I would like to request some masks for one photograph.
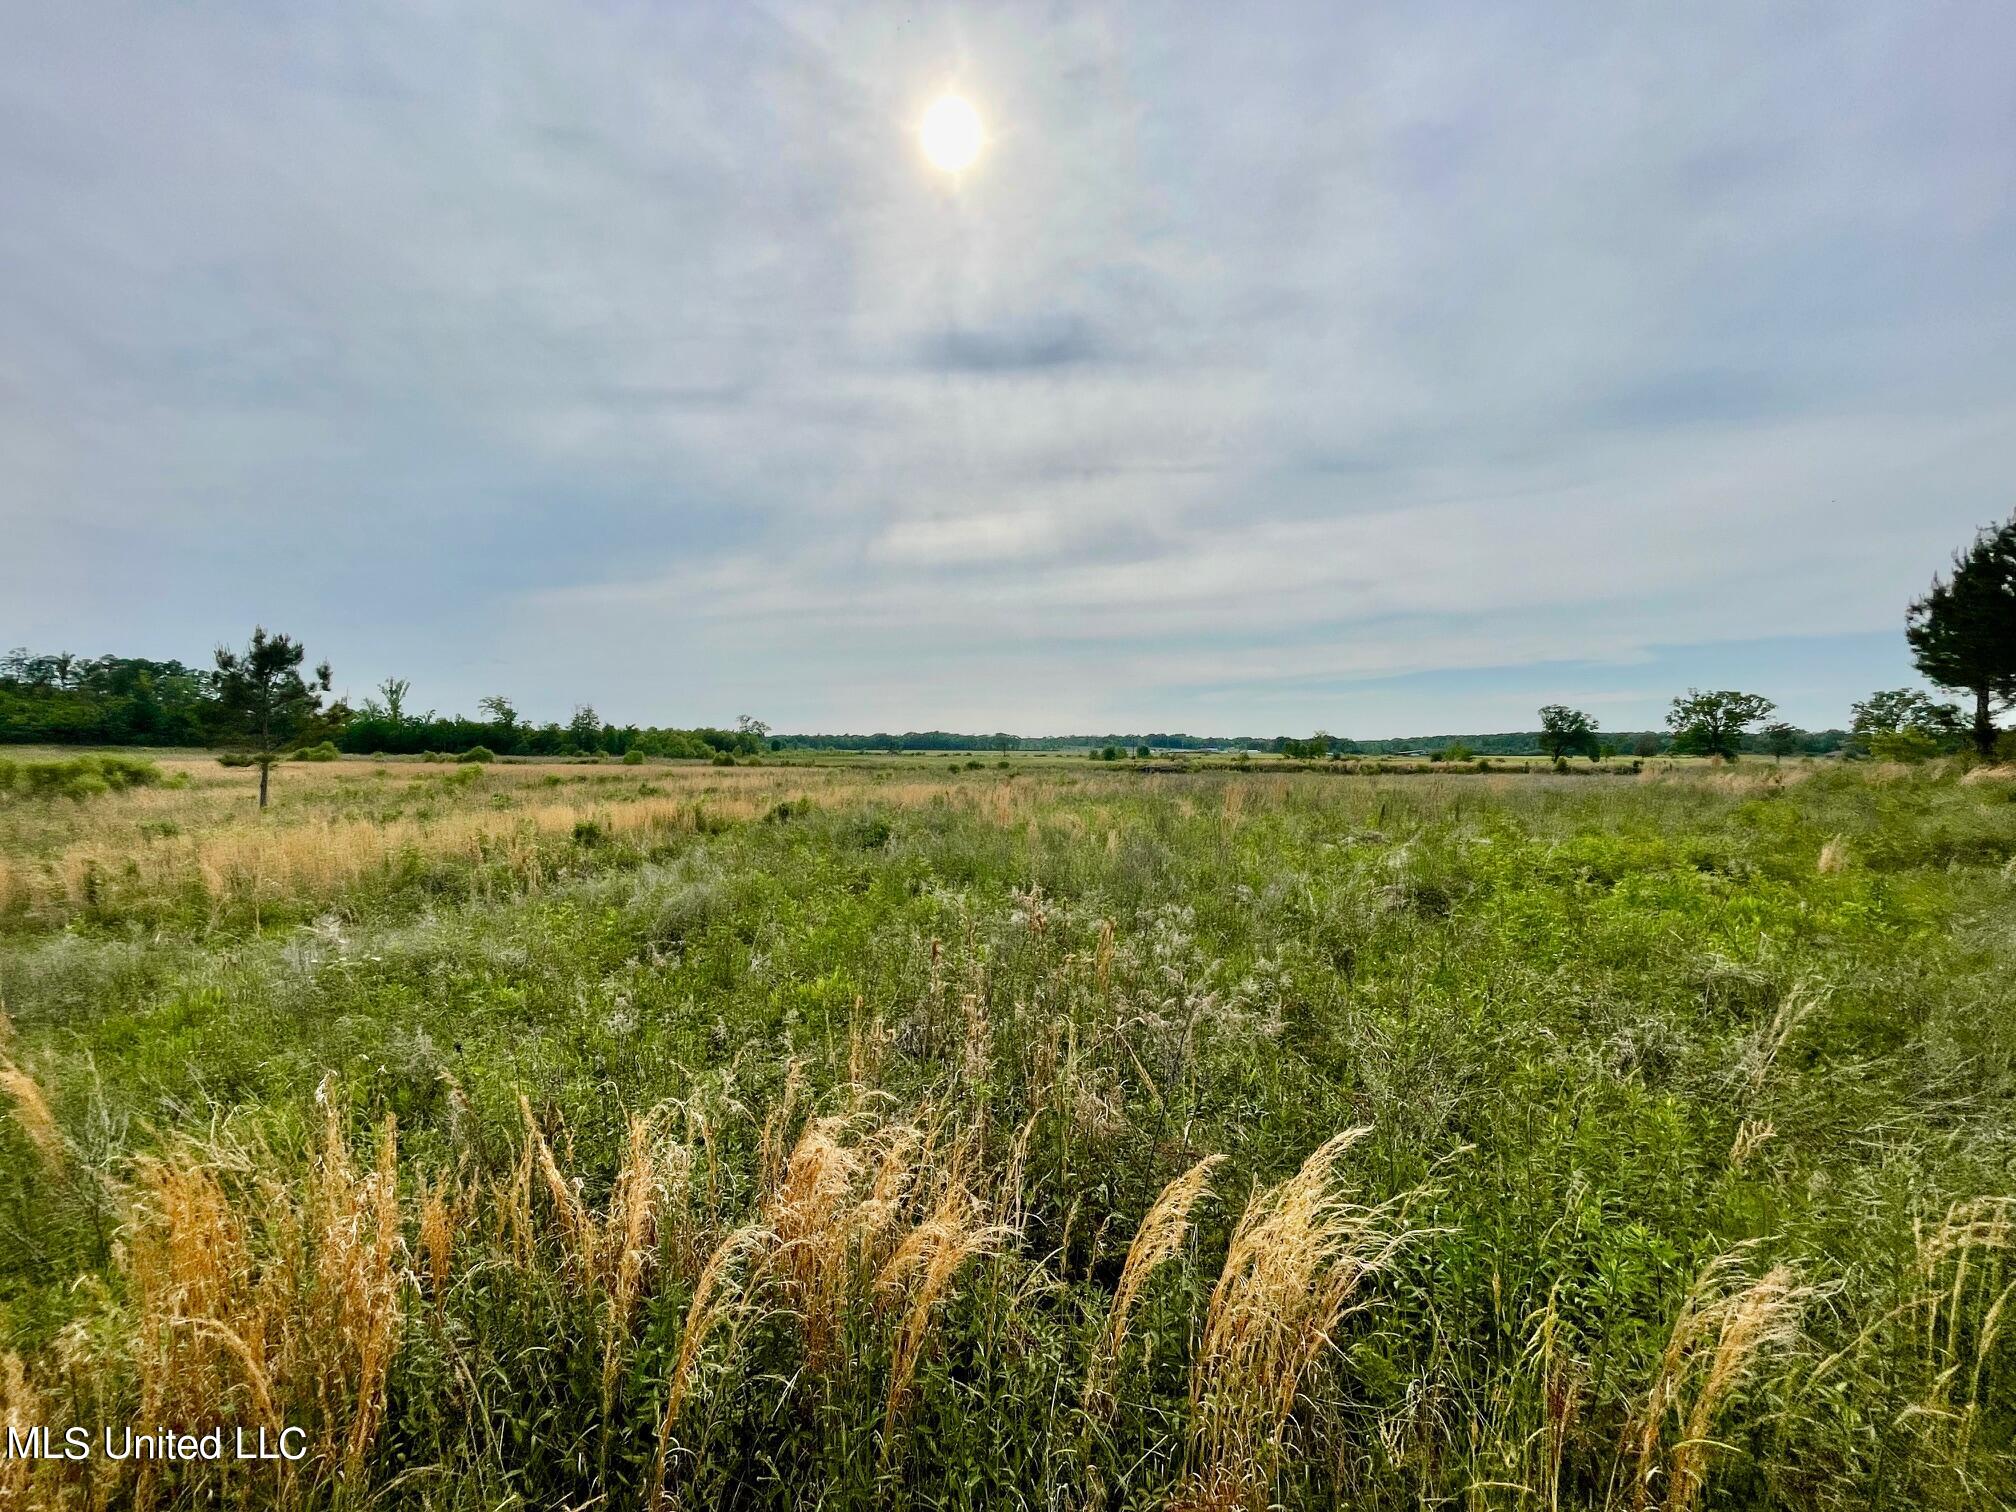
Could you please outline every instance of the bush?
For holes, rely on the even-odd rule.
[[[711,759],[711,765],[719,767],[731,767],[737,764],[734,755],[725,751],[716,753]]]
[[[249,768],[256,765],[256,758],[251,755],[240,752],[227,752],[217,757],[219,764],[227,768]]]
[[[48,762],[17,762],[0,759],[0,796],[39,799],[66,797],[79,801],[106,793],[160,784],[161,771],[151,762],[119,755],[88,755]]]
[[[337,748],[332,742],[326,740],[317,745],[300,749],[293,754],[292,760],[302,762],[333,762],[340,759],[340,754]]]
[[[1867,742],[1870,753],[1876,760],[1916,764],[1940,755],[1940,742],[1930,733],[1918,727],[1907,727],[1892,731],[1881,731],[1869,734]]]
[[[496,760],[495,754],[489,748],[479,745],[460,753],[455,759],[458,764],[489,764]]]
[[[641,749],[631,749],[625,753],[622,759],[623,764],[633,766],[643,765],[645,761],[645,756]]]

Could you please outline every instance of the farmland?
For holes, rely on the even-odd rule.
[[[2016,1002],[2016,783],[2007,771],[1796,762],[1450,773],[868,757],[754,765],[348,761],[281,765],[262,817],[253,773],[172,754],[146,779],[0,797],[0,1396],[9,1425],[298,1428],[307,1457],[285,1464],[0,1461],[0,1504],[505,1507],[1967,1507],[2016,1505]]]

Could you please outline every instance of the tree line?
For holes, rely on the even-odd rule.
[[[1045,737],[930,733],[778,736],[754,716],[742,715],[733,728],[666,728],[608,724],[584,703],[567,722],[531,723],[501,694],[479,700],[480,719],[409,711],[410,682],[390,677],[356,708],[329,696],[333,682],[326,662],[304,676],[301,644],[258,627],[242,650],[219,646],[209,668],[138,658],[13,651],[0,658],[0,743],[166,746],[225,745],[246,751],[262,768],[262,801],[271,764],[282,753],[323,741],[335,752],[405,754],[468,752],[534,756],[598,755],[714,759],[785,749],[1093,751],[1109,759],[1162,752],[1263,749],[1294,760],[1423,752],[1454,760],[1475,756],[1543,754],[1555,759],[1696,754],[1733,760],[1744,754],[1845,753],[1908,761],[1968,748],[1980,760],[2016,759],[2016,745],[1994,720],[2016,700],[2016,515],[1999,527],[1984,528],[1906,611],[1906,636],[1916,668],[1934,687],[1965,695],[1968,708],[1911,688],[1881,690],[1853,705],[1849,730],[1804,731],[1777,719],[1771,699],[1738,690],[1690,690],[1673,700],[1664,731],[1603,732],[1586,712],[1554,703],[1541,708],[1539,730],[1474,736],[1361,741],[1332,735],[1217,738],[1178,733]]]

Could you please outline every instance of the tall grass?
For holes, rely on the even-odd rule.
[[[572,775],[502,765],[456,778],[335,763],[293,771],[264,822],[232,773],[0,815],[0,846],[31,892],[0,945],[0,1414],[10,1423],[299,1426],[311,1451],[299,1465],[226,1466],[0,1461],[0,1499],[75,1506],[1548,1507],[1990,1507],[2016,1504],[2015,1027],[2008,914],[2016,813],[2003,785],[1939,773],[1663,773],[1644,781],[1028,772],[942,782],[883,768]]]

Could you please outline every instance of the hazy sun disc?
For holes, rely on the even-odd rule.
[[[981,148],[983,137],[980,120],[974,108],[965,100],[955,95],[948,95],[932,106],[924,115],[921,128],[922,148],[928,160],[942,171],[957,173],[971,165]]]

